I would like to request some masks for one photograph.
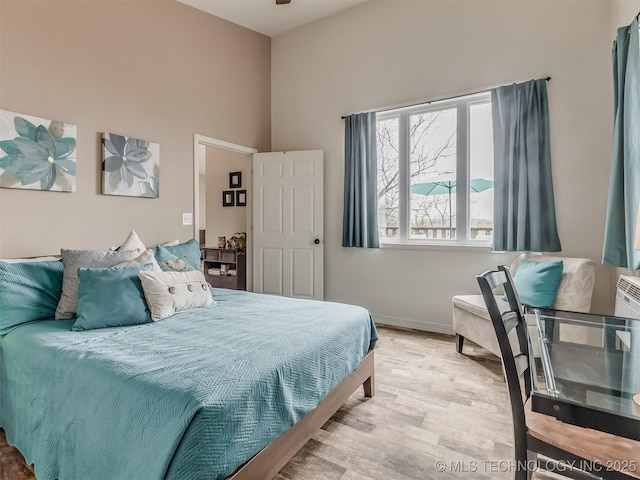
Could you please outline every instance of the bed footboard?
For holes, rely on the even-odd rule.
[[[365,397],[371,397],[375,394],[374,381],[374,353],[372,349],[363,359],[358,368],[333,389],[319,405],[288,430],[253,457],[226,480],[243,480],[272,479],[307,442],[331,417],[362,384]]]

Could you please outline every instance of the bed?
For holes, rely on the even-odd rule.
[[[216,305],[182,312],[162,321],[129,327],[107,328],[77,332],[69,330],[74,320],[46,320],[23,324],[0,338],[0,425],[5,431],[8,442],[19,449],[40,480],[67,479],[163,479],[196,478],[271,479],[358,387],[364,384],[366,397],[373,395],[373,351],[377,338],[376,328],[366,309],[350,305],[275,297],[222,289],[212,289]]]

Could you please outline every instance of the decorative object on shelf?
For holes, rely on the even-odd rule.
[[[206,279],[212,287],[242,290],[246,290],[246,255],[241,254],[238,250],[225,248],[211,248],[205,247],[203,250],[203,256],[202,269]]]
[[[76,192],[76,126],[57,121],[0,110],[0,187],[52,191]]]
[[[106,195],[113,195],[155,198],[159,198],[159,144],[111,133],[102,133],[103,158],[102,169],[103,174],[102,185],[102,193]]]
[[[239,172],[231,172],[229,175],[229,188],[233,189],[236,188],[241,188],[242,171],[237,171]]]
[[[226,246],[226,237],[224,236],[218,236],[217,247],[220,248],[225,248]]]
[[[246,190],[237,190],[236,193],[236,206],[246,206]]]
[[[235,202],[235,196],[234,191],[229,190],[227,191],[223,191],[223,196],[222,203],[223,207],[225,207],[234,206]]]
[[[239,253],[244,253],[246,248],[246,232],[236,232],[227,242],[227,249],[238,250]]]

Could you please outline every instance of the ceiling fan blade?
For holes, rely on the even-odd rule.
[[[290,0],[276,0],[276,3],[277,5],[288,4],[292,1]]]

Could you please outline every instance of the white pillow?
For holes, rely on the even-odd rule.
[[[215,303],[212,297],[211,292],[202,272],[198,271],[178,272],[165,271],[161,273],[142,271],[137,274],[141,281],[146,301],[153,320],[157,321],[171,316],[176,313],[194,308],[205,307]]]
[[[153,264],[153,272],[161,272],[163,271],[158,263],[155,258],[152,249],[146,249],[141,255],[131,260],[120,263],[114,266],[117,268],[119,268],[136,265]]]
[[[135,230],[131,230],[128,236],[119,248],[119,250],[127,251],[130,250],[137,250],[143,253],[146,249],[146,247],[137,234]]]
[[[179,244],[180,243],[178,239],[162,244],[162,246],[175,246]]]

